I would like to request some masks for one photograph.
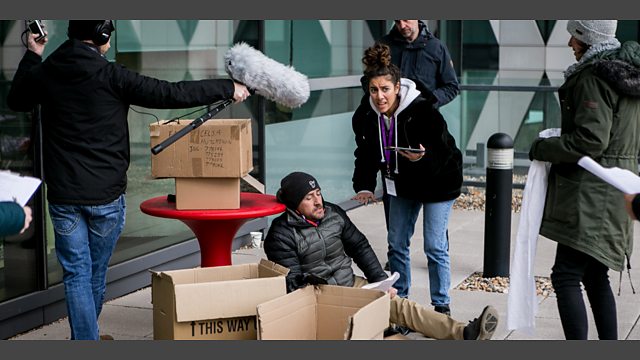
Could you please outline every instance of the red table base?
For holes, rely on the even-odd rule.
[[[201,266],[206,267],[231,265],[231,260],[232,244],[236,234],[240,227],[250,219],[220,220],[211,220],[207,221],[197,220],[182,220],[194,233],[200,246],[201,258]]]
[[[141,211],[149,215],[180,220],[186,224],[194,233],[199,243],[201,254],[201,267],[231,265],[231,259],[232,243],[239,228],[246,222],[252,219],[280,213],[286,209],[285,205],[277,202],[275,196],[271,195],[251,193],[241,193],[240,209],[218,210],[177,210],[174,203],[169,203],[165,195],[147,200],[140,204]]]

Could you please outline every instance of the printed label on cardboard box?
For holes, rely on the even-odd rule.
[[[188,334],[182,333],[181,339],[189,340],[190,339],[196,340],[201,338],[206,339],[218,338],[231,339],[257,339],[257,331],[256,316],[248,316],[246,317],[241,317],[221,319],[205,320],[192,321],[188,324],[181,325],[187,325]]]

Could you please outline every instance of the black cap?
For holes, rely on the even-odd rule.
[[[312,190],[320,189],[318,182],[313,176],[303,172],[293,172],[281,179],[281,186],[276,195],[279,202],[284,203],[288,208],[296,210],[298,206],[304,197]]]

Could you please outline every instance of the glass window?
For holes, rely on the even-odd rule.
[[[267,171],[266,188],[267,193],[275,194],[279,187],[281,178],[294,171],[303,171],[314,175],[321,184],[325,200],[332,202],[341,202],[349,199],[354,195],[351,180],[353,174],[355,142],[351,124],[352,113],[361,100],[363,92],[361,88],[312,91],[312,97],[321,111],[313,113],[311,117],[284,122],[270,124],[266,126],[265,144],[267,149],[266,158],[266,167]]]
[[[355,142],[350,120],[364,93],[360,87],[344,87],[337,83],[335,89],[312,91],[309,100],[299,109],[288,109],[268,101],[265,114],[266,188],[267,193],[275,193],[283,176],[293,171],[304,171],[315,175],[322,185],[326,200],[336,202],[348,200],[353,196],[352,181]],[[267,20],[265,24],[265,55],[284,64],[291,65],[297,70],[312,79],[345,76],[361,76],[363,69],[361,61],[364,50],[387,32],[384,21],[341,20]]]
[[[21,43],[20,35],[26,28],[23,21],[14,21],[2,20],[0,24],[0,65],[3,69],[0,73],[0,171],[8,170],[23,175],[34,176],[35,165],[34,156],[37,148],[33,136],[33,121],[31,113],[19,113],[11,111],[6,104],[6,98],[11,85],[10,79],[13,75],[25,48]],[[22,234],[4,237],[0,237],[0,302],[34,291],[38,289],[38,271],[41,260],[38,256],[39,252],[41,234],[37,233],[38,228],[35,224],[42,220],[38,208],[38,196],[33,196],[27,204],[34,210],[31,226]]]
[[[463,77],[463,81],[468,81],[471,83],[493,83],[496,70],[499,68],[499,47],[489,21],[483,20],[466,20],[462,22],[462,55],[461,64]]]
[[[560,36],[566,23],[553,20],[465,20],[461,21],[443,21],[440,25],[442,38],[452,50],[452,59],[459,59],[460,64],[459,77],[462,91],[457,101],[442,108],[443,113],[448,112],[453,116],[445,116],[450,124],[458,122],[460,149],[474,151],[478,143],[485,143],[492,134],[501,130],[514,138],[516,151],[528,151],[531,142],[542,128],[559,125],[558,105],[552,87],[562,82],[562,72],[567,65],[569,50],[565,51],[567,38]]]
[[[619,42],[632,41],[630,40],[637,41],[640,37],[640,23],[636,20],[618,20],[618,24],[616,32],[616,37],[621,41]]]
[[[266,20],[265,25],[265,54],[275,60],[285,64],[292,65],[299,71],[311,78],[352,75],[362,75],[362,65],[361,60],[364,49],[372,45],[379,36],[382,29],[378,22],[370,22],[359,20]]]
[[[224,66],[224,54],[236,41],[245,41],[255,46],[258,30],[258,21],[210,20],[117,20],[115,36],[116,61],[144,75],[170,81],[195,80],[209,78],[228,78]],[[126,225],[111,262],[115,264],[194,237],[192,232],[180,221],[149,216],[139,211],[139,204],[146,199],[175,193],[174,179],[151,179],[151,161],[149,123],[175,118],[193,119],[207,112],[206,108],[158,110],[132,106],[129,115],[129,123],[131,147],[131,162],[128,174]],[[247,118],[254,119],[252,126],[255,135],[257,124],[253,116],[255,105],[254,99],[244,103],[228,107],[214,118]]]

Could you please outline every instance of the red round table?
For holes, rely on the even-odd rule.
[[[201,254],[201,267],[231,265],[231,258],[232,242],[239,228],[246,222],[251,219],[282,213],[286,208],[284,204],[278,203],[275,196],[264,194],[242,192],[240,199],[240,209],[210,210],[177,210],[174,203],[168,202],[166,196],[155,197],[145,201],[140,204],[141,211],[149,215],[180,220],[186,224],[194,233],[199,243]]]

